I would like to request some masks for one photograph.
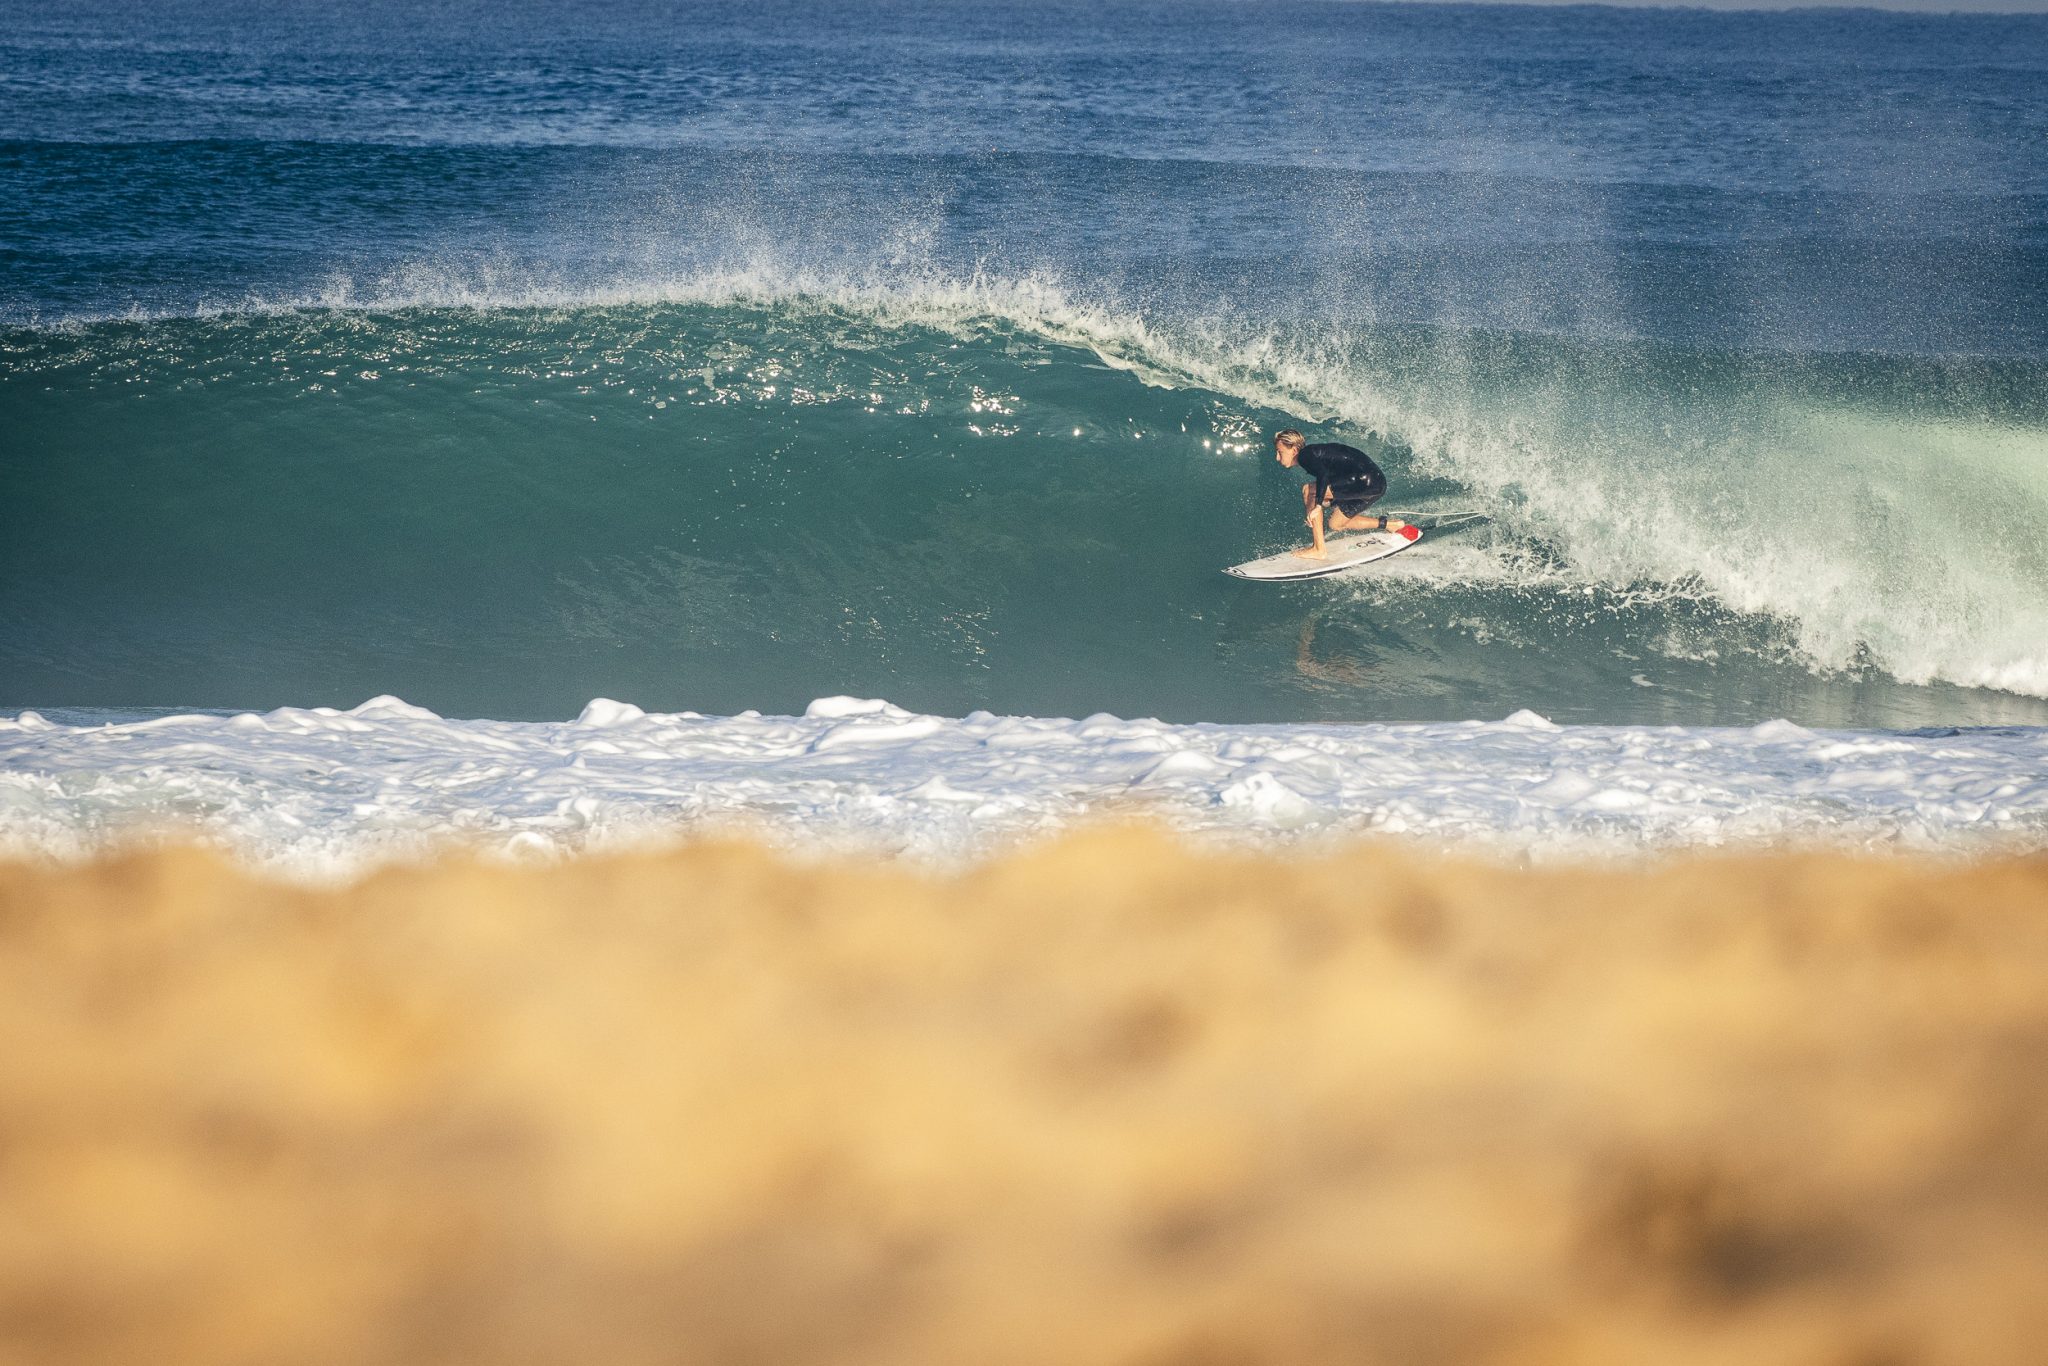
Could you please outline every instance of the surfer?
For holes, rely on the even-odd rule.
[[[1305,519],[1313,538],[1312,547],[1294,552],[1302,558],[1328,559],[1324,544],[1326,507],[1330,531],[1371,529],[1401,531],[1407,524],[1399,518],[1365,515],[1368,508],[1386,493],[1386,476],[1364,452],[1338,443],[1307,444],[1301,431],[1289,429],[1278,432],[1274,439],[1276,458],[1283,467],[1297,468],[1313,477],[1314,483],[1302,486]]]

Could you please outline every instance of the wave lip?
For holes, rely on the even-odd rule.
[[[654,714],[601,698],[565,724],[450,720],[387,696],[346,711],[319,708],[70,726],[29,711],[0,721],[0,853],[70,860],[165,836],[198,837],[270,872],[320,882],[456,846],[503,857],[549,857],[737,826],[799,851],[896,851],[919,861],[952,864],[1095,818],[1143,815],[1204,839],[1266,841],[1367,833],[1511,856],[1627,855],[1689,848],[1784,843],[1976,852],[2048,849],[2048,728],[1888,733],[1811,731],[1782,720],[1749,729],[1562,727],[1524,710],[1502,721],[1406,725],[1179,725],[1121,718],[929,717],[867,699],[820,699],[802,716]]]

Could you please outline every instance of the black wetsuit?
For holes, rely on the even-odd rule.
[[[1361,451],[1343,444],[1322,443],[1304,446],[1296,456],[1295,467],[1315,478],[1315,502],[1320,504],[1327,493],[1332,498],[1336,507],[1347,516],[1357,517],[1384,495],[1387,488],[1385,474]]]

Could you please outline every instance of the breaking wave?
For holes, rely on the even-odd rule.
[[[253,679],[236,700],[281,700],[333,669],[463,710],[553,705],[454,686],[436,648],[460,639],[499,659],[544,660],[565,699],[657,679],[655,702],[756,704],[860,685],[936,709],[982,702],[992,660],[1011,655],[1004,699],[1015,709],[1072,710],[1084,696],[1166,714],[1259,715],[1249,697],[1273,683],[1316,715],[1362,689],[1399,714],[1490,699],[1532,704],[1503,640],[1610,699],[1638,696],[1646,657],[1686,676],[1671,683],[1732,720],[1753,680],[1727,661],[1819,679],[1953,685],[2048,698],[2048,379],[2034,362],[1749,353],[1436,326],[1285,327],[1229,308],[1122,298],[1047,275],[897,269],[837,273],[761,264],[648,279],[562,282],[514,269],[419,267],[297,295],[224,301],[176,314],[68,318],[0,333],[0,420],[35,437],[23,516],[70,534],[22,538],[1,604],[16,624],[8,669],[31,694],[60,677],[120,677],[231,652],[239,664],[192,671],[190,687]],[[1422,548],[1377,575],[1255,605],[1212,571],[1296,534],[1265,439],[1280,424],[1371,446],[1406,508],[1484,507],[1488,528]],[[1303,676],[1300,645],[1263,669],[1253,661],[1297,628],[1342,629],[1347,605],[1398,645],[1440,632],[1425,679],[1367,658],[1370,685]],[[178,610],[96,643],[126,574],[153,581]],[[584,662],[592,640],[634,657],[624,680]]]

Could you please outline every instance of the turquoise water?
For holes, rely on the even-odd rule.
[[[1558,720],[1895,726],[2048,722],[2048,20],[1301,5],[708,7],[156,8],[0,3],[0,703],[92,707],[344,705],[384,692],[457,716],[563,717],[600,694],[659,709],[795,711],[816,695],[879,695],[916,710],[1232,720],[1446,720],[1532,708]],[[1266,435],[1288,424],[1374,450],[1401,510],[1489,509],[1494,520],[1351,578],[1285,587],[1240,584],[1217,571],[1301,535],[1292,478],[1272,464]]]

